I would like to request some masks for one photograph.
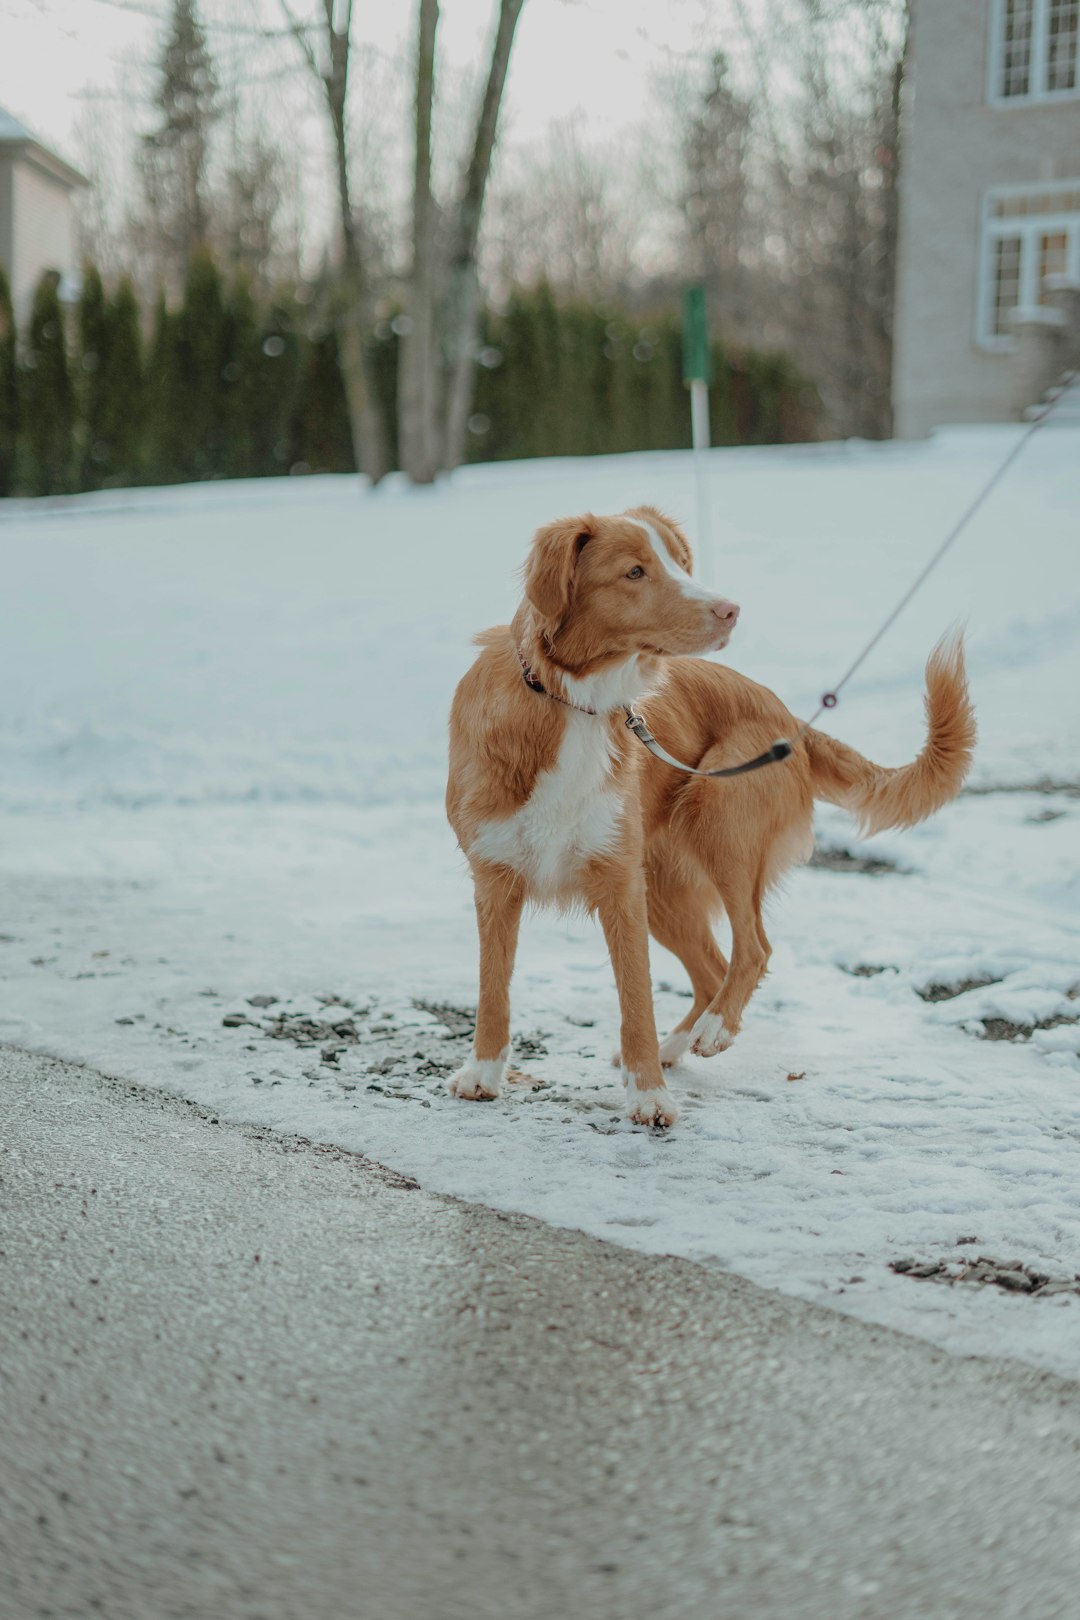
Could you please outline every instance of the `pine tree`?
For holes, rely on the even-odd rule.
[[[144,450],[144,469],[147,482],[153,484],[177,482],[184,476],[180,468],[181,452],[180,436],[177,430],[177,394],[175,370],[176,318],[168,309],[164,292],[160,292],[157,301],[149,360],[145,377],[146,432]]]
[[[567,389],[567,406],[571,414],[569,425],[575,440],[583,448],[578,453],[595,454],[608,449],[612,375],[610,364],[605,352],[610,311],[601,312],[594,304],[578,299],[564,311],[568,351],[574,358],[574,381]]]
[[[227,449],[225,441],[225,331],[222,283],[216,264],[209,252],[199,251],[192,259],[185,284],[184,303],[176,318],[169,392],[171,427],[176,437],[176,467],[180,478],[200,480],[224,476],[227,464]]]
[[[219,113],[217,80],[206,37],[196,12],[195,0],[173,0],[170,30],[158,65],[160,77],[156,100],[160,116],[158,127],[141,141],[140,167],[146,210],[142,231],[146,246],[170,292],[177,292],[193,254],[208,241],[207,161],[211,131]]]
[[[125,277],[118,284],[108,309],[108,357],[104,391],[106,404],[103,422],[104,439],[109,451],[102,480],[112,486],[129,486],[139,481],[143,463],[146,434],[145,394],[142,348],[138,303],[130,280]]]
[[[336,334],[331,330],[313,337],[308,345],[308,353],[303,366],[293,422],[291,467],[305,472],[346,472],[356,470],[344,385],[339,362]]]
[[[732,365],[723,342],[714,341],[712,348],[713,381],[709,392],[710,412],[710,442],[717,446],[739,443],[739,437],[734,402]],[[689,444],[689,427],[685,443]]]
[[[48,270],[39,281],[32,308],[29,341],[24,360],[22,384],[23,419],[27,464],[27,483],[32,494],[58,494],[70,489],[74,455],[75,398],[68,363],[63,317],[58,295],[59,274]]]
[[[0,498],[14,493],[16,481],[16,460],[18,425],[18,380],[16,360],[16,334],[13,308],[8,281],[2,266],[0,266]]]
[[[109,324],[105,292],[99,271],[93,266],[85,266],[78,310],[78,378],[77,397],[80,445],[78,487],[84,490],[100,489],[105,481],[110,452],[105,421],[109,380]]]
[[[280,299],[263,316],[260,334],[261,339],[252,409],[252,430],[254,442],[255,474],[262,476],[275,476],[288,472],[292,450],[290,431],[296,405],[302,359],[308,346],[298,330],[298,314],[296,306],[290,300]]]
[[[220,409],[221,431],[220,469],[224,477],[247,478],[258,474],[256,436],[259,397],[262,389],[260,336],[251,285],[247,277],[241,274],[235,281],[227,304],[222,313],[220,383],[221,392]]]

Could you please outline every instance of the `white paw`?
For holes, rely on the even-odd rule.
[[[678,1028],[670,1033],[660,1044],[659,1052],[661,1064],[667,1068],[677,1064],[689,1047],[693,1038],[692,1031]]]
[[[492,1100],[500,1095],[510,1050],[508,1046],[497,1059],[481,1060],[472,1057],[448,1080],[448,1088],[452,1095],[465,1100]]]
[[[628,1118],[636,1124],[666,1128],[674,1124],[678,1117],[678,1110],[664,1086],[641,1088],[636,1075],[624,1075],[624,1080],[627,1085]]]
[[[699,1018],[690,1034],[693,1053],[703,1057],[711,1056],[729,1048],[735,1036],[726,1028],[722,1015],[705,1012]]]

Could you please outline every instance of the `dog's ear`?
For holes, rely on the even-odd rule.
[[[572,597],[574,576],[580,552],[595,531],[595,520],[589,513],[580,517],[560,519],[546,525],[536,532],[523,572],[525,597],[540,615],[551,622],[561,620],[568,611]]]
[[[693,552],[689,540],[679,524],[655,506],[646,505],[636,509],[645,517],[661,532],[666,531],[675,542],[675,558],[688,573],[693,573]]]

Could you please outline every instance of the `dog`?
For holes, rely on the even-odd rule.
[[[693,1008],[661,1044],[661,1064],[671,1066],[689,1049],[706,1058],[728,1047],[739,1032],[745,1008],[766,970],[771,949],[762,924],[763,896],[791,867],[808,859],[813,849],[812,811],[815,798],[843,807],[856,817],[864,834],[916,825],[958,794],[970,767],[975,740],[975,718],[967,687],[961,636],[939,642],[925,668],[928,740],[915,762],[892,770],[876,765],[852,748],[812,728],[804,730],[772,692],[728,668],[694,659],[674,664],[663,687],[646,705],[648,723],[663,746],[681,761],[707,772],[754,758],[779,736],[796,740],[785,762],[722,781],[686,775],[646,754],[640,780],[646,847],[647,904],[650,933],[683,961],[693,986]],[[725,912],[733,934],[730,963],[722,956],[712,930]]]
[[[451,711],[447,815],[472,871],[480,948],[480,983],[473,1053],[448,1083],[457,1098],[479,1100],[499,1095],[510,1054],[510,990],[521,914],[526,902],[581,907],[599,916],[614,970],[621,1013],[621,1060],[629,1117],[642,1125],[669,1126],[678,1117],[662,1072],[651,992],[640,780],[646,752],[625,726],[625,707],[661,689],[676,657],[718,651],[727,645],[740,608],[693,581],[691,548],[680,527],[653,506],[639,506],[618,515],[562,518],[539,529],[524,567],[524,598],[511,623],[479,634],[481,653],[457,687]]]

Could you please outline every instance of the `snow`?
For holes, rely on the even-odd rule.
[[[841,811],[820,810],[819,843],[893,863],[878,875],[814,867],[794,872],[768,908],[775,958],[733,1047],[709,1061],[688,1055],[670,1077],[682,1118],[667,1135],[631,1127],[610,1055],[618,1035],[614,987],[598,927],[541,912],[526,919],[514,989],[517,1080],[497,1103],[467,1104],[446,1094],[446,1077],[464,1060],[477,972],[468,872],[442,816],[446,708],[476,630],[509,619],[532,529],[559,514],[655,502],[695,528],[692,458],[676,453],[469,469],[429,492],[332,478],[128,492],[0,506],[0,1039],[176,1091],[221,1111],[365,1152],[440,1191],[527,1213],[648,1252],[680,1254],[969,1354],[1005,1354],[1080,1376],[1080,1297],[1032,1298],[893,1275],[888,1261],[993,1254],[1067,1278],[1080,1271],[1080,706],[1080,571],[1077,566],[1080,428],[1049,426],[1036,436],[968,531],[846,691],[828,727],[884,764],[910,759],[922,741],[921,666],[948,623],[965,619],[980,738],[972,791],[924,827],[859,843]],[[946,431],[927,443],[712,451],[705,476],[712,531],[697,571],[743,610],[727,659],[807,714],[855,655],[1021,430],[1003,427]],[[659,1026],[663,1035],[687,1009],[681,965],[653,946]],[[271,1038],[278,1013],[315,1015],[324,1029],[312,1046]]]

